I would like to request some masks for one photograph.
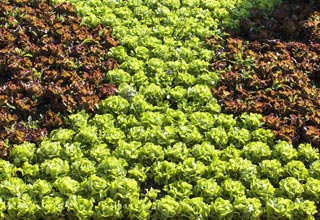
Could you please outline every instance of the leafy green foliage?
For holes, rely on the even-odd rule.
[[[233,11],[238,1],[212,1],[170,0],[160,1],[69,0],[78,6],[78,13],[85,17],[83,22],[94,26],[100,22],[113,27],[113,35],[121,41],[121,46],[111,49],[109,55],[122,61],[118,68],[105,75],[105,79],[119,85],[118,95],[106,98],[97,106],[98,113],[93,115],[83,111],[73,113],[66,119],[69,127],[54,130],[49,137],[38,145],[27,143],[16,146],[16,152],[10,156],[10,162],[0,160],[0,174],[3,179],[0,183],[0,214],[8,212],[14,219],[57,219],[61,218],[76,219],[233,219],[309,219],[315,214],[316,202],[319,198],[319,153],[306,145],[296,150],[287,142],[275,142],[271,131],[262,129],[261,115],[249,113],[237,116],[220,113],[219,101],[213,98],[210,89],[219,79],[219,72],[209,72],[207,67],[213,51],[204,50],[202,40],[213,34],[220,21],[232,24],[230,14],[240,17],[253,5],[261,7],[275,2],[252,1],[252,5],[246,5],[239,15]],[[12,205],[26,205],[31,205],[29,210],[18,210]]]
[[[293,199],[300,196],[303,192],[304,191],[303,186],[298,180],[293,177],[288,177],[284,179],[282,179],[279,183],[279,194],[287,197]]]
[[[111,218],[119,218],[123,217],[122,208],[120,201],[115,201],[110,198],[106,198],[106,199],[99,202],[97,206],[95,206],[95,213],[94,215],[98,218],[96,219]]]
[[[83,196],[72,195],[66,200],[65,205],[66,209],[68,212],[70,217],[73,218],[82,219],[86,219],[91,216],[93,215],[93,204],[94,200],[92,199],[89,200],[82,197]]]
[[[22,194],[21,196],[17,197],[10,198],[7,203],[7,209],[9,217],[9,218],[14,219],[34,219],[38,211],[38,207],[37,206],[32,199],[28,194]]]
[[[34,159],[35,153],[35,144],[24,142],[23,144],[17,145],[14,148],[10,154],[14,164],[20,164],[24,162],[28,162]]]
[[[211,215],[216,219],[222,220],[223,219],[229,219],[231,220],[234,214],[234,207],[230,200],[222,199],[224,198],[218,197],[214,202],[211,207]]]
[[[55,217],[62,216],[63,214],[63,210],[65,209],[64,204],[65,206],[65,202],[63,198],[64,197],[56,196],[44,196],[41,201],[41,211],[42,211],[41,215],[44,216],[51,217]]]

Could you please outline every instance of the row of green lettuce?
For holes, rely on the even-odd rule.
[[[119,68],[108,72],[107,79],[118,86],[118,96],[110,97],[99,104],[97,114],[93,115],[81,112],[68,116],[68,127],[55,130],[39,146],[29,143],[15,146],[11,152],[9,161],[0,160],[0,218],[5,219],[271,219],[314,219],[320,192],[320,153],[309,144],[300,144],[299,149],[294,149],[289,143],[275,140],[272,132],[261,128],[261,116],[256,114],[244,114],[238,117],[221,113],[218,101],[212,97],[210,87],[217,85],[222,70],[208,71],[209,60],[217,56],[223,56],[223,51],[218,47],[211,50],[205,48],[204,40],[210,36],[222,34],[218,28],[220,24],[236,28],[238,19],[248,15],[248,10],[254,6],[270,9],[279,1],[253,0],[249,1],[231,0],[220,1],[204,0],[125,0],[70,0],[77,8],[85,24],[92,26],[102,23],[113,30],[113,36],[120,42],[120,46],[113,48],[109,54],[121,63]],[[242,60],[239,56],[239,62],[253,63],[253,59]]]
[[[55,130],[38,147],[31,143],[17,144],[11,152],[9,161],[0,160],[0,215],[2,219],[58,219],[63,217],[69,219],[253,219],[293,219],[312,219],[316,211],[316,203],[320,198],[320,162],[319,153],[308,144],[300,144],[297,150],[284,141],[274,143],[272,132],[260,128],[260,116],[253,114],[244,114],[237,118],[227,115],[211,112],[199,111],[188,114],[165,107],[155,107],[145,111],[137,112],[134,104],[137,100],[130,102],[120,97],[110,97],[102,102],[99,114],[92,116],[84,112],[70,115],[68,120],[69,128],[62,128]],[[141,106],[148,105],[146,101],[140,98]]]
[[[229,219],[233,218],[256,219],[261,215],[266,214],[268,219],[310,219],[315,210],[315,201],[319,201],[320,189],[320,162],[318,152],[307,144],[301,144],[297,150],[285,142],[274,143],[272,132],[260,128],[260,116],[243,114],[239,119],[216,112],[208,113],[199,111],[188,114],[168,108],[151,108],[147,111],[138,112],[125,98],[112,97],[102,102],[100,113],[92,117],[83,112],[69,116],[70,129],[53,130],[48,140],[44,141],[38,146],[28,143],[16,146],[11,153],[10,162],[1,160],[1,185],[0,190],[4,213],[8,212],[11,219],[57,218],[65,214],[70,218],[88,219],[91,215],[96,219],[126,216],[132,219],[147,219],[151,217],[162,219],[184,217],[190,219]],[[148,106],[147,101],[140,99],[141,106]],[[222,139],[220,133],[226,134]]]

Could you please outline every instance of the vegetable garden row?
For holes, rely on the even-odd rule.
[[[220,0],[69,0],[67,4],[61,1],[29,0],[4,0],[0,12],[0,146],[2,158],[0,162],[0,219],[218,219],[305,220],[318,219],[320,194],[319,113],[319,76],[320,26],[317,2],[301,3],[294,7],[287,2],[256,0]],[[282,29],[286,23],[263,29],[280,14],[287,10],[289,21],[298,21],[303,25],[289,30]],[[275,34],[282,32],[289,34],[292,29],[309,39],[299,43]],[[254,41],[258,36],[262,41],[251,42],[244,39],[249,36]],[[241,31],[243,36],[233,37],[235,30]],[[247,29],[249,22],[253,28]],[[300,17],[294,18],[299,11]]]

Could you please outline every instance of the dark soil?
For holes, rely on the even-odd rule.
[[[105,74],[118,65],[116,61],[107,57],[107,53],[110,48],[116,46],[117,42],[111,37],[111,30],[107,29],[100,25],[94,29],[81,25],[81,19],[76,16],[76,10],[72,5],[65,3],[53,7],[44,0],[3,0],[0,5],[0,143],[0,153],[3,158],[7,156],[8,147],[27,141],[35,142],[39,141],[51,130],[63,124],[63,117],[67,114],[76,110],[84,109],[88,111],[94,111],[96,105],[100,100],[115,94],[115,86],[108,84],[105,79]]]

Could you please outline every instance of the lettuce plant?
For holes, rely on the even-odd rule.
[[[121,83],[118,87],[118,91],[117,91],[119,95],[129,100],[131,100],[137,93],[136,89],[131,85],[130,85],[127,83]]]
[[[195,54],[194,52],[189,59],[193,59],[189,65],[189,69],[188,71],[192,74],[197,75],[206,72],[208,67],[207,62],[206,60],[198,59],[196,59],[194,58]]]
[[[320,160],[317,160],[313,162],[309,167],[309,172],[310,176],[314,177],[312,178],[320,179]]]
[[[37,179],[33,184],[31,188],[31,195],[42,199],[45,196],[51,193],[52,191],[52,184],[49,182],[45,180],[39,179]]]
[[[301,196],[304,190],[304,188],[303,186],[296,178],[292,177],[288,177],[284,179],[283,179],[279,182],[279,186],[278,193],[280,196],[287,197],[291,199],[294,199]]]
[[[183,161],[188,157],[190,150],[187,146],[187,145],[182,142],[178,142],[171,146],[168,146],[165,150],[165,155],[168,160],[174,162],[181,162]]]
[[[316,205],[314,201],[304,200],[302,200],[298,198],[294,201],[295,205],[295,210],[294,210],[292,215],[294,219],[314,219],[313,216],[317,213],[317,209]]]
[[[237,197],[235,200],[234,204],[234,208],[235,208],[237,214],[239,215],[238,218],[246,220],[250,220],[259,219],[262,214],[263,214],[263,210],[262,205],[259,199],[255,198]]]
[[[130,105],[131,103],[130,111],[133,113],[138,114],[136,115],[143,113],[141,112],[148,111],[156,109],[155,108],[151,103],[147,102],[147,100],[145,96],[141,94],[138,94],[133,97],[132,97],[131,101]]]
[[[2,199],[6,200],[12,197],[19,197],[28,192],[29,190],[29,186],[25,184],[23,180],[17,177],[11,177],[7,179],[1,181],[0,185],[0,189],[1,197]]]
[[[39,209],[37,205],[28,194],[22,194],[21,196],[15,197],[10,198],[7,203],[7,211],[10,219],[24,219],[28,220],[35,219]]]
[[[58,190],[61,194],[66,196],[70,196],[77,193],[80,189],[80,185],[78,181],[74,180],[70,177],[68,176],[64,176],[66,177],[59,177],[54,181],[53,186],[56,190]]]
[[[190,184],[184,181],[176,181],[164,186],[163,190],[169,195],[178,200],[189,197],[191,194],[192,196],[192,190],[193,186]]]
[[[195,159],[201,161],[207,165],[209,165],[211,161],[218,159],[219,156],[221,152],[220,151],[215,149],[214,145],[207,141],[203,142],[204,143],[194,145],[191,150],[191,153]]]
[[[102,200],[101,199],[106,197],[107,193],[107,189],[109,182],[106,180],[94,174],[93,174],[80,183],[80,187],[82,191],[86,194],[88,194],[94,198],[98,200]]]
[[[272,160],[264,160],[259,163],[259,174],[262,178],[266,178],[270,180],[271,182],[276,183],[282,178],[284,174],[284,170],[279,160],[274,159]]]
[[[259,128],[255,130],[251,133],[251,139],[254,141],[258,141],[269,144],[269,145],[273,145],[274,135],[270,129],[267,129]]]
[[[179,110],[176,110],[169,108],[167,110],[166,108],[164,120],[164,125],[176,126],[185,125],[187,122],[187,115],[183,114],[185,113]]]
[[[122,206],[119,200],[117,201],[115,201],[110,198],[106,198],[106,199],[99,202],[98,205],[95,206],[94,211],[94,218],[97,219],[116,218],[121,219],[123,216]]]
[[[126,130],[132,127],[139,125],[139,121],[137,119],[135,115],[131,114],[129,115],[120,115],[116,118],[117,124],[116,122],[116,126],[119,126],[121,129]],[[130,95],[128,94],[128,96],[132,96]],[[125,98],[129,98],[131,97],[127,97]],[[119,93],[121,92],[120,90]],[[128,92],[130,92],[129,90]]]
[[[153,83],[151,83],[145,86],[146,87],[141,87],[139,92],[143,95],[145,96],[147,102],[154,105],[160,105],[160,103],[162,103],[164,96],[165,95],[164,92],[161,87]]]
[[[171,51],[170,52],[170,47],[166,45],[156,45],[156,46],[151,52],[153,57],[158,57],[162,60],[169,60],[169,58],[173,55]],[[168,26],[162,26],[158,25],[156,28],[158,32],[163,34],[164,35],[169,35],[173,32],[173,28]]]
[[[221,114],[214,115],[214,117],[213,119],[215,127],[219,127],[219,126],[223,127],[226,131],[228,131],[235,126],[237,121],[236,120],[233,116],[234,115],[226,114],[221,113]]]
[[[61,155],[62,149],[60,142],[56,141],[44,140],[46,141],[41,142],[41,143],[38,149],[37,150],[37,156],[42,160],[47,159],[51,159],[57,157],[58,157]]]
[[[152,170],[151,170],[154,182],[158,184],[167,184],[173,179],[174,179],[177,174],[176,166],[178,166],[173,162],[172,162],[164,160],[165,161],[159,161],[155,162],[152,166]]]
[[[262,160],[267,159],[269,159],[272,153],[268,145],[263,142],[257,141],[259,142],[251,142],[243,147],[243,149],[242,153],[244,157],[250,160],[255,163],[257,163]]]
[[[149,80],[149,79],[144,71],[139,71],[137,72],[132,76],[133,80],[132,80],[135,86],[138,88],[142,86],[146,85],[150,83]],[[139,96],[141,95],[137,93],[133,98],[137,95]]]
[[[146,189],[145,198],[148,198],[150,201],[155,202],[158,196],[160,191],[159,189],[155,189],[152,187],[148,188],[150,189]]]
[[[111,113],[117,115],[123,113],[121,114],[125,114],[128,112],[130,105],[128,101],[126,99],[119,96],[112,96],[114,97],[109,97],[105,100],[101,101],[100,108],[101,113]]]
[[[309,177],[308,179],[307,177],[306,183],[304,185],[304,194],[308,200],[318,201],[320,198],[320,181],[319,179],[315,179],[311,177]]]
[[[206,174],[207,168],[201,161],[196,161],[195,158],[189,157],[187,158],[178,164],[177,168],[176,166],[178,178],[182,178],[185,179],[190,182],[197,181],[197,179],[198,179]]]
[[[177,133],[176,129],[172,126],[166,126],[162,128],[159,126],[154,126],[150,129],[148,129],[148,133],[150,133],[150,141],[154,143],[157,143],[162,146],[166,146],[171,145],[175,143],[177,138]]]
[[[241,154],[241,151],[235,147],[235,146],[231,144],[232,145],[230,145],[226,147],[222,150],[221,151],[220,155],[220,159],[227,161],[233,158],[239,158]]]
[[[221,187],[222,187],[222,194],[224,197],[225,198],[231,201],[235,201],[233,200],[237,197],[245,196],[245,188],[241,182],[239,181],[233,180],[229,178],[229,179],[224,180]]]
[[[67,143],[72,141],[75,133],[75,131],[71,129],[63,128],[59,128],[54,130],[50,133],[50,138],[52,141],[56,141],[62,143]]]
[[[162,70],[162,68],[166,68],[166,65],[162,59],[158,58],[151,58],[149,60],[148,58],[147,67],[148,70],[153,72],[153,71],[157,73],[160,73]]]
[[[13,176],[15,173],[15,166],[8,161],[2,160],[0,160],[0,179],[6,179]]]
[[[129,140],[134,141],[136,141],[141,142],[146,141],[147,137],[146,130],[144,127],[145,126],[135,126],[131,128],[129,128],[128,135],[127,135]]]
[[[253,180],[253,179],[257,178],[258,172],[257,166],[250,161],[251,160],[244,159],[240,157],[236,157],[234,158],[230,158],[227,164],[227,168],[228,176],[232,177],[230,178],[239,179],[247,188]]]
[[[93,214],[93,207],[94,199],[89,199],[91,200],[81,197],[83,196],[77,195],[72,195],[66,200],[65,205],[66,209],[70,218],[85,219],[86,219],[90,218]]]
[[[319,150],[317,148],[313,148],[311,144],[306,143],[304,144],[300,144],[298,147],[298,156],[299,160],[300,160],[308,164],[309,164],[317,160],[319,161],[320,157]]]
[[[159,112],[146,111],[142,113],[140,119],[141,124],[145,126],[145,127],[160,126],[162,125],[163,121],[163,114],[162,114]]]
[[[204,103],[208,101],[212,98],[212,95],[210,90],[208,86],[199,84],[196,85],[192,87],[189,87],[187,91],[187,97],[193,101],[199,103]]]
[[[248,129],[236,127],[232,127],[228,133],[229,141],[229,142],[238,148],[240,148],[247,144],[249,144],[249,142],[251,139],[250,133]]]
[[[273,197],[275,198],[270,198],[266,203],[266,213],[267,219],[273,220],[280,219],[293,219],[292,215],[295,208],[295,206],[292,200],[281,197]]]
[[[214,217],[214,219],[222,220],[225,219],[230,220],[233,218],[234,214],[234,207],[231,201],[218,197],[212,204],[210,208],[210,216]]]
[[[33,182],[39,177],[40,173],[40,168],[39,164],[31,164],[28,162],[24,162],[22,166],[15,171],[20,172],[25,182]]]
[[[113,152],[112,155],[118,158],[122,158],[128,162],[132,161],[138,158],[139,150],[141,147],[141,142],[133,141],[128,143],[128,142],[120,140],[117,147]]]
[[[68,118],[68,123],[74,128],[78,129],[82,127],[87,125],[88,117],[89,119],[89,114],[84,111],[80,111],[80,112],[73,114],[69,115]]]
[[[95,143],[98,139],[97,133],[98,129],[94,126],[91,126],[87,125],[78,129],[78,131],[74,138],[74,141],[78,142],[82,142],[84,144],[91,144]]]
[[[119,85],[121,83],[125,82],[129,83],[131,81],[131,77],[130,74],[121,69],[114,69],[110,71],[109,71],[107,75],[106,74],[106,79],[110,81],[110,83],[116,84]]]
[[[305,166],[303,162],[296,160],[292,160],[284,166],[284,169],[285,175],[294,177],[298,179],[299,180],[306,180],[309,175],[309,173]]]
[[[89,120],[89,124],[98,128],[98,134],[102,133],[103,135],[103,131],[104,131],[111,127],[114,127],[115,119],[115,117],[111,114],[105,113],[107,114],[95,114],[93,118]]]
[[[293,148],[293,147],[290,143],[283,141],[279,141],[279,142],[275,144],[272,154],[274,158],[279,160],[284,163],[286,163],[292,160],[297,159],[298,155],[298,154],[297,150]]]
[[[116,58],[117,60],[122,61],[126,58],[128,57],[128,55],[124,46],[120,45],[119,46],[111,48],[108,53],[110,57]]]
[[[209,215],[210,210],[209,205],[204,202],[202,197],[196,197],[192,198],[185,198],[179,202],[180,204],[181,210],[180,215],[189,219],[204,219],[208,217]]]
[[[111,156],[104,159],[98,164],[97,168],[97,172],[99,175],[103,175],[106,178],[111,178],[113,179],[121,176],[125,176],[127,172],[127,168],[128,164],[123,158],[118,158]]]
[[[216,198],[220,196],[222,191],[221,187],[219,186],[215,179],[211,178],[211,179],[202,178],[198,180],[197,180],[196,184],[194,187],[193,192],[196,197],[200,197],[204,198],[204,201],[207,202],[211,202]]]
[[[127,212],[130,219],[137,219],[139,220],[150,219],[151,213],[151,209],[152,203],[147,199],[135,199],[135,198],[131,200],[129,204],[124,207],[124,212]]]
[[[6,211],[6,204],[1,198],[0,200],[0,218],[4,219],[5,217],[4,211]]]
[[[189,125],[185,125],[179,126],[178,131],[179,132],[177,132],[179,136],[182,140],[183,143],[190,144],[195,144],[200,142],[203,138],[203,137],[197,128],[197,127],[191,124]]]
[[[255,131],[253,130],[257,129],[263,124],[261,118],[262,120],[262,115],[254,113],[249,113],[249,114],[245,112],[246,113],[241,114],[240,119],[240,123],[239,121],[240,127],[243,127],[251,131]]]
[[[153,206],[155,210],[157,217],[158,215],[160,219],[170,219],[179,217],[181,211],[181,207],[180,205],[175,199],[168,195],[166,195],[166,196],[154,202]]]
[[[133,167],[129,170],[128,171],[128,176],[135,179],[140,182],[145,182],[147,180],[148,176],[148,172],[150,169],[150,167],[146,167],[142,165],[144,164],[138,163],[136,163],[134,167]]]
[[[140,161],[144,164],[149,165],[153,164],[156,161],[161,161],[163,160],[165,156],[165,152],[161,146],[150,142],[147,142],[143,147],[139,148],[138,152],[138,156],[139,160]]]
[[[210,164],[208,170],[208,177],[210,178],[214,178],[219,180],[223,180],[228,178],[228,167],[229,163],[228,162],[223,160],[217,159],[218,160],[213,160]]]
[[[140,194],[140,188],[137,181],[133,179],[119,176],[115,180],[111,182],[108,188],[108,193],[110,197],[114,200],[120,200],[122,204],[128,203],[130,200],[134,199],[138,199]]]
[[[27,162],[32,162],[35,156],[35,144],[31,143],[25,142],[19,145],[15,145],[11,152],[10,153],[10,157],[14,164],[18,165],[26,161]]]
[[[201,110],[206,111],[207,111],[212,114],[215,114],[220,113],[221,109],[221,107],[218,103],[217,99],[213,98],[209,100],[205,105],[201,106],[202,107]]]
[[[194,113],[190,115],[190,122],[194,125],[201,129],[201,130],[205,130],[205,131],[209,129],[213,126],[214,120],[213,122],[213,117],[210,113],[204,112],[194,112]]]
[[[125,138],[125,134],[124,133],[120,128],[112,127],[106,130],[105,131],[103,136],[102,139],[104,142],[105,143],[112,145],[114,145],[118,143],[118,141],[123,140]]]
[[[65,201],[62,197],[58,196],[53,196],[47,195],[43,197],[41,201],[41,216],[45,217],[54,218],[58,218],[62,216],[63,216],[63,212],[65,208]]]
[[[70,170],[69,164],[68,161],[60,159],[61,158],[55,158],[51,159],[47,159],[40,165],[41,173],[44,174],[45,174],[52,178],[55,178],[59,176],[63,176],[69,174]]]
[[[273,198],[274,195],[276,190],[275,189],[268,179],[253,179],[250,186],[250,191],[247,193],[253,197],[255,197],[265,201],[270,198]]]
[[[99,144],[96,144],[92,145],[89,152],[90,156],[90,159],[92,159],[99,163],[103,161],[102,160],[108,157],[110,157],[111,154],[107,144],[103,143]]]
[[[96,173],[95,162],[93,162],[90,160],[86,158],[80,158],[72,163],[70,167],[71,172],[70,176],[76,179],[81,180]]]
[[[74,161],[83,157],[84,156],[82,151],[81,148],[83,148],[82,144],[79,142],[75,142],[71,143],[66,143],[63,145],[63,149],[61,154],[61,158],[66,159],[64,160]]]
[[[222,126],[218,126],[211,129],[207,132],[205,132],[205,134],[206,138],[207,138],[214,143],[215,146],[219,149],[223,149],[227,144],[229,140],[229,139],[228,135],[226,131]]]
[[[134,54],[137,58],[147,60],[149,57],[150,53],[149,49],[143,46],[136,46],[138,47],[134,48],[135,49],[131,51],[133,56]]]

